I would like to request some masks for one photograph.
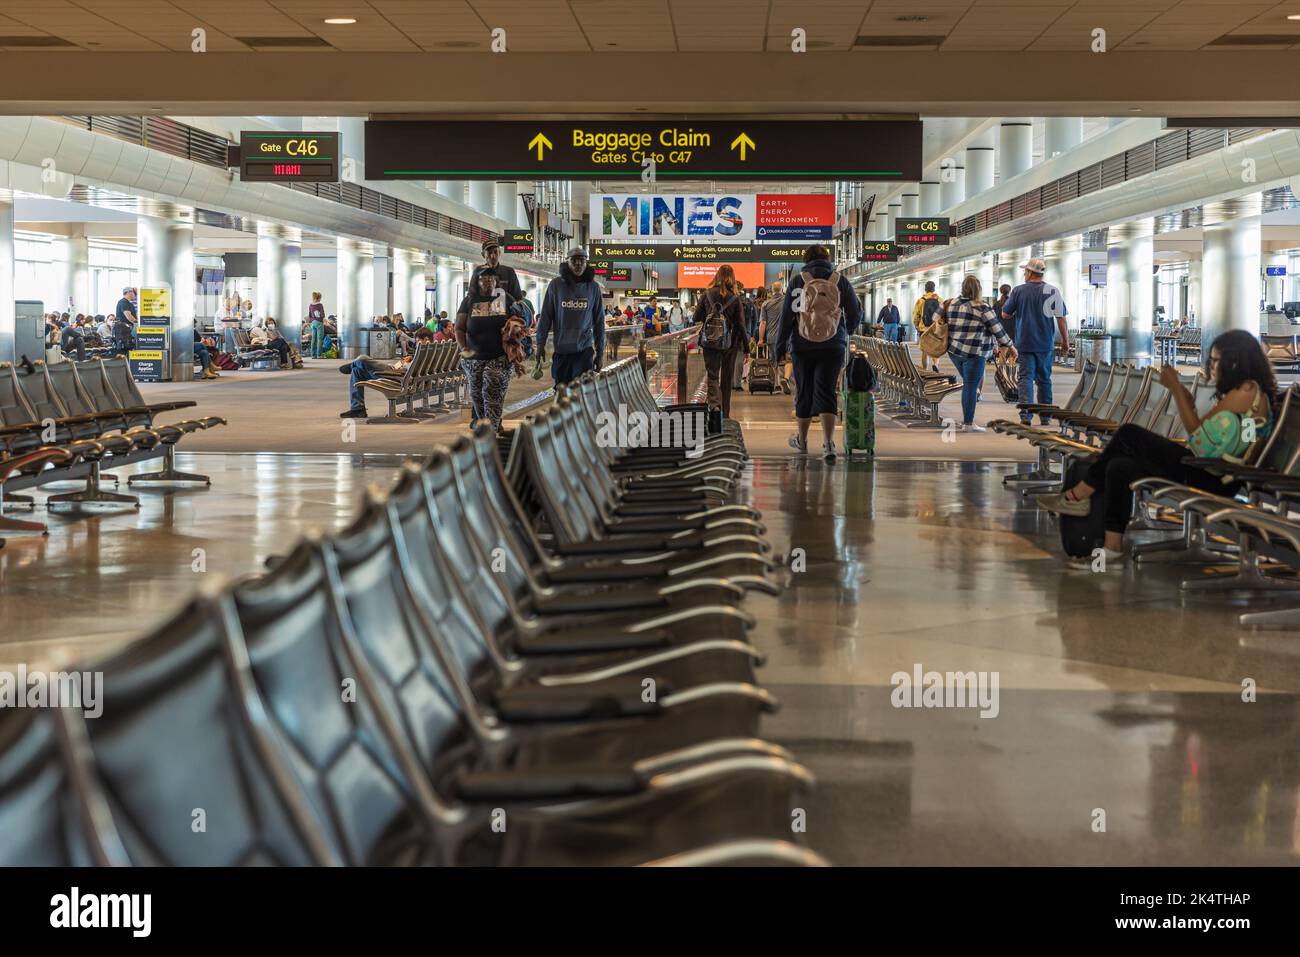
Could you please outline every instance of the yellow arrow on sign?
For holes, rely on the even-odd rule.
[[[735,150],[739,145],[740,151],[740,157],[743,162],[747,157],[747,149],[756,149],[756,143],[745,133],[743,132],[736,137],[730,145],[730,149]]]
[[[537,149],[537,157],[538,161],[542,161],[544,157],[544,150],[547,148],[553,148],[553,144],[543,133],[539,132],[528,145],[529,150]]]

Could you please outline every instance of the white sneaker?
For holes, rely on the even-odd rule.
[[[828,463],[835,463],[837,455],[835,446],[832,441],[825,441],[823,447],[823,460]]]
[[[963,427],[964,432],[965,431],[976,433],[984,433],[988,431],[986,427],[981,426],[973,423]]]
[[[1101,564],[1100,572],[1122,569],[1126,565],[1128,558],[1128,553],[1122,550],[1117,551],[1102,547],[1101,554],[1078,557],[1069,559],[1069,565],[1074,568],[1092,571],[1094,564]],[[1098,562],[1104,555],[1104,561]]]
[[[797,434],[791,436],[788,441],[790,447],[800,454],[807,454],[807,445],[806,440],[801,440]]]

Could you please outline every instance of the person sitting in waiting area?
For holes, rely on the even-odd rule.
[[[203,337],[196,328],[194,332],[194,353],[196,366],[202,370],[201,379],[208,380],[221,377],[220,376],[214,361],[216,349],[214,340],[210,337]]]
[[[1170,392],[1190,441],[1186,446],[1133,424],[1120,425],[1101,453],[1093,458],[1083,480],[1063,492],[1036,497],[1042,508],[1061,515],[1080,517],[1090,514],[1092,497],[1099,492],[1104,497],[1105,567],[1120,566],[1124,561],[1123,536],[1132,515],[1132,482],[1145,477],[1162,477],[1197,488],[1232,495],[1238,484],[1226,483],[1208,471],[1184,462],[1186,458],[1245,460],[1256,443],[1265,441],[1273,428],[1276,383],[1270,363],[1259,341],[1248,331],[1234,329],[1217,337],[1211,346],[1205,374],[1215,383],[1217,402],[1203,418],[1197,415],[1192,395],[1181,385],[1175,366],[1165,365],[1160,368],[1160,381]],[[1075,560],[1091,568],[1092,557]]]
[[[350,375],[349,393],[350,397],[350,409],[340,414],[340,418],[365,418],[369,416],[365,406],[364,393],[360,383],[381,378],[401,378],[413,358],[414,352],[397,360],[379,360],[363,355],[351,361],[342,363],[339,367],[340,373]],[[421,329],[416,332],[416,342],[432,341],[432,333],[427,329]]]
[[[281,368],[292,368],[292,363],[290,357],[289,345],[280,333],[276,322],[271,316],[259,321],[250,332],[250,341],[254,346],[273,350],[278,354]]]
[[[69,357],[75,352],[77,361],[84,361],[86,357],[86,348],[82,322],[75,324],[69,323],[63,327],[61,334],[60,345],[65,357]]]

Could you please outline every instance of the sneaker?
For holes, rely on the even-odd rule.
[[[367,410],[363,407],[352,408],[340,414],[339,418],[364,418],[368,417]]]
[[[964,425],[963,430],[968,432],[979,433],[984,433],[988,431],[987,428],[974,423]]]
[[[825,441],[823,447],[823,452],[822,456],[824,461],[828,463],[835,463],[837,455],[835,446],[832,441]]]
[[[1035,496],[1035,501],[1040,508],[1055,514],[1076,517],[1085,517],[1089,515],[1091,510],[1091,500],[1073,500],[1066,497],[1064,492],[1059,492]]]
[[[791,386],[789,380],[783,378],[781,382],[781,386],[782,392],[786,395],[791,395]]]
[[[1097,571],[1110,571],[1123,568],[1127,564],[1128,556],[1126,550],[1114,551],[1107,548],[1101,548],[1101,555],[1093,555],[1071,558],[1068,564],[1073,568],[1092,571],[1099,557],[1104,556],[1104,566]]]
[[[801,440],[797,434],[791,436],[788,441],[790,447],[800,454],[807,454],[807,447],[806,440]]]

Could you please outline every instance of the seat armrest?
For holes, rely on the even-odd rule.
[[[610,555],[644,551],[659,551],[670,547],[670,539],[663,535],[642,535],[638,536],[624,535],[616,539],[605,539],[590,541],[567,543],[555,543],[554,550],[559,556]]]
[[[521,636],[517,642],[518,650],[527,655],[558,654],[576,654],[629,649],[656,649],[668,646],[671,640],[671,633],[664,629],[654,629],[637,632],[624,632],[615,627],[602,628],[590,627],[586,631],[581,627],[554,630]]]
[[[150,404],[143,407],[146,410],[153,413],[174,411],[197,406],[197,401],[191,400],[182,400],[169,402]]]
[[[546,767],[470,772],[458,774],[452,783],[456,793],[462,800],[480,802],[528,801],[634,795],[644,790],[645,781],[629,766],[617,767],[582,765],[552,765]]]
[[[565,614],[587,612],[618,611],[662,607],[668,603],[655,589],[640,588],[633,590],[622,587],[602,590],[568,590],[541,598],[534,602],[534,610],[542,615]]]
[[[662,710],[658,700],[672,690],[660,676],[635,674],[615,677],[596,682],[559,686],[530,685],[500,689],[493,698],[497,716],[509,722],[542,722],[604,720],[621,717],[652,714]],[[644,701],[642,681],[651,676],[656,688],[655,700]]]
[[[544,574],[548,583],[555,585],[574,584],[591,584],[621,581],[638,581],[650,578],[662,578],[668,574],[669,568],[665,563],[640,563],[632,564],[596,562],[590,563],[575,562],[548,569]]]

